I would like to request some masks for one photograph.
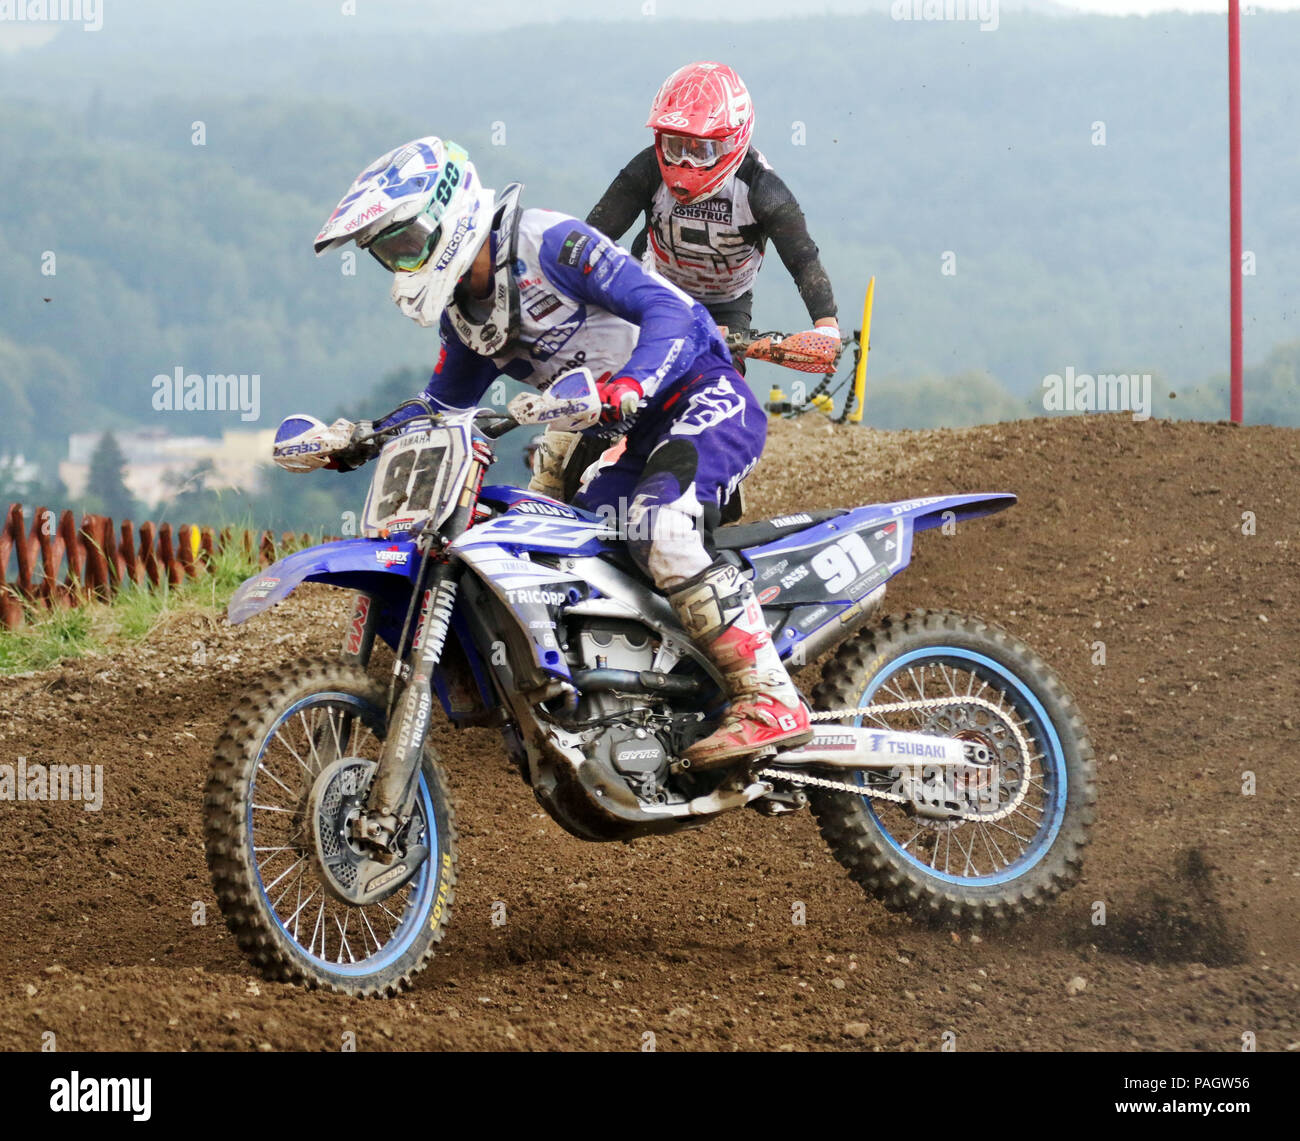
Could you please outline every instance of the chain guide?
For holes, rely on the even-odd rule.
[[[1023,762],[1024,769],[1014,796],[1009,803],[995,811],[952,812],[949,818],[972,821],[993,822],[1012,815],[1023,802],[1030,786],[1032,757],[1029,744],[1020,728],[1001,706],[984,698],[956,695],[949,697],[919,699],[837,710],[811,712],[811,720],[815,722],[840,721],[850,718],[865,718],[893,713],[935,710],[955,706],[984,708],[1010,730]],[[780,781],[804,787],[813,787],[907,805],[914,803],[914,797],[879,788],[816,776],[796,770],[767,768],[757,771],[756,776],[769,781]]]

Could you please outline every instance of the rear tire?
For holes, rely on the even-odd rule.
[[[1033,831],[1019,859],[1006,855],[1014,844],[992,826],[957,820],[935,822],[895,804],[830,790],[810,790],[813,811],[833,855],[862,887],[890,908],[936,924],[999,924],[1045,904],[1076,881],[1095,811],[1095,762],[1086,728],[1069,692],[1041,658],[1013,635],[989,622],[948,611],[917,611],[900,618],[888,616],[844,643],[823,670],[822,682],[814,689],[814,707],[829,710],[909,699],[905,688],[921,676],[919,695],[938,696],[924,688],[928,678],[971,676],[989,684],[981,695],[1007,704],[1021,722],[1034,756],[1028,770],[1038,781],[1042,804],[1030,811],[1027,796],[1022,818],[1007,818],[1013,832]],[[895,714],[891,727],[959,735],[932,725],[921,725],[921,714]],[[974,874],[953,875],[949,867],[953,838],[966,865]],[[943,870],[937,868],[941,827],[948,833]],[[925,861],[926,828],[934,830],[932,859]],[[917,832],[905,844],[893,835],[890,827]],[[972,856],[989,864],[984,874]],[[971,687],[957,686],[954,693],[971,692]]]
[[[243,695],[216,745],[204,801],[206,853],[219,906],[241,950],[265,978],[320,987],[351,996],[396,995],[428,963],[450,920],[457,864],[454,808],[436,752],[425,746],[418,809],[426,821],[430,857],[408,886],[382,902],[358,909],[328,897],[311,878],[312,838],[304,815],[311,774],[341,755],[376,754],[386,731],[384,692],[363,670],[336,662],[303,660],[272,675]],[[278,844],[259,833],[279,823]],[[297,882],[298,894],[277,905],[273,898],[292,891]],[[288,734],[302,725],[296,749]],[[271,752],[278,740],[285,753]]]

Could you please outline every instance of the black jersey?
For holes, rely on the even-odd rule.
[[[638,154],[619,174],[587,217],[587,222],[616,241],[644,214],[646,222],[632,245],[633,255],[710,308],[748,294],[761,266],[769,239],[792,276],[813,321],[837,315],[832,289],[796,199],[756,147],[751,147],[731,180],[712,197],[685,206],[675,200],[663,182],[653,145]]]

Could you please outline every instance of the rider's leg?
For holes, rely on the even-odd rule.
[[[547,430],[537,440],[537,447],[532,460],[532,475],[527,490],[559,500],[564,500],[565,469],[567,462],[581,439],[581,434],[551,430]]]
[[[685,751],[694,768],[723,767],[767,748],[799,744],[811,737],[810,718],[771,640],[749,579],[729,562],[711,559],[700,528],[707,507],[715,511],[758,459],[766,434],[766,416],[745,383],[728,370],[709,383],[692,390],[676,412],[653,415],[633,428],[625,457],[594,480],[582,497],[583,505],[599,512],[618,508],[633,556],[673,604],[687,632],[721,672],[732,703],[720,728]],[[634,486],[627,489],[637,467]]]
[[[537,438],[537,446],[531,461],[532,476],[527,489],[563,502],[574,501],[585,483],[589,483],[600,470],[616,461],[621,455],[626,442],[623,437],[613,441],[603,437],[552,430],[548,430]]]
[[[723,722],[713,734],[691,745],[684,754],[698,770],[725,766],[765,749],[801,744],[812,736],[810,717],[773,644],[751,584],[733,564],[718,561],[667,593],[690,637],[708,654],[722,673],[731,703]]]

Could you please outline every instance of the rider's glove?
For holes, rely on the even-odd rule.
[[[816,323],[812,332],[828,336],[836,340],[841,340],[841,335],[836,318],[826,318]]]
[[[302,473],[325,467],[340,467],[336,457],[352,443],[358,426],[342,417],[329,426],[313,417],[301,414],[287,417],[278,428],[272,450],[272,457],[275,463],[288,471]]]
[[[617,377],[612,379],[597,382],[597,389],[602,405],[601,424],[612,424],[635,413],[643,396],[643,389],[639,382],[629,377]]]
[[[341,449],[332,454],[324,467],[345,472],[355,470],[374,458],[380,450],[379,446],[370,438],[374,430],[373,423],[369,421],[362,421],[352,425],[348,443]],[[339,420],[335,424],[347,424],[347,421]]]

